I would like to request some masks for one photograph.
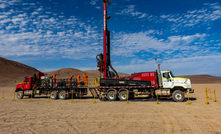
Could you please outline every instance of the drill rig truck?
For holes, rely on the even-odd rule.
[[[120,79],[116,71],[112,66],[110,60],[110,32],[107,27],[107,20],[112,17],[107,15],[107,6],[111,2],[108,0],[103,0],[103,53],[96,55],[97,61],[97,66],[99,71],[103,73],[103,78],[100,78],[99,96],[101,100],[106,100],[113,101],[119,98],[119,99],[124,101],[128,99],[126,97],[133,98],[135,94],[138,95],[146,94],[153,97],[157,94],[160,96],[172,97],[174,101],[184,101],[185,98],[184,93],[188,92],[195,92],[191,87],[190,79],[182,78],[175,78],[172,72],[168,70],[169,71],[160,71],[160,65],[158,65],[158,71],[134,73],[127,77],[121,78]],[[129,95],[126,94],[129,90]]]
[[[146,95],[153,97],[156,97],[156,93],[160,97],[164,97],[171,98],[172,96],[173,101],[180,102],[185,101],[185,94],[188,90],[191,94],[195,91],[191,88],[191,83],[190,79],[184,78],[175,78],[171,70],[165,71],[160,71],[160,65],[158,65],[158,70],[154,71],[133,73],[129,76],[121,78],[120,79],[117,72],[112,66],[110,60],[110,32],[107,28],[107,20],[112,17],[107,15],[107,6],[111,2],[108,0],[103,0],[103,53],[101,53],[96,56],[97,62],[97,69],[103,74],[103,78],[93,78],[94,83],[92,84],[78,86],[77,79],[73,79],[71,82],[67,82],[67,80],[58,80],[54,84],[51,79],[45,78],[43,73],[38,73],[33,77],[25,77],[24,82],[18,84],[15,91],[17,92],[17,98],[20,99],[25,95],[29,96],[37,94],[45,94],[50,93],[50,98],[54,99],[58,98],[63,99],[70,97],[71,93],[77,94],[80,92],[82,96],[88,93],[87,91],[93,89],[96,93],[100,100],[104,100],[113,101],[118,100],[125,101],[128,99],[134,98],[135,96]]]

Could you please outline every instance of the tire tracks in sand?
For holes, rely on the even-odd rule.
[[[164,124],[164,133],[168,134],[175,133],[180,133],[181,131],[181,129],[177,120],[176,117],[175,117],[171,114],[170,114],[165,111],[163,111],[155,106],[153,107],[154,106],[149,107],[154,110],[156,113],[154,113],[160,115],[162,120],[163,120]]]
[[[189,110],[193,116],[195,116],[197,119],[197,121],[200,121],[206,124],[212,128],[210,129],[206,129],[208,131],[214,131],[215,129],[215,132],[220,133],[221,133],[221,129],[220,125],[215,125],[217,124],[221,124],[221,121],[217,120],[210,119],[212,118],[207,115],[203,113],[198,113],[200,112],[194,111],[189,109]],[[202,127],[201,125],[201,129],[205,129],[206,127]]]

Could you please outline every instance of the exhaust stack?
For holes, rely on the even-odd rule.
[[[162,78],[160,68],[160,64],[158,64],[158,72],[159,70],[158,75],[159,85],[160,89],[163,85],[162,84]]]

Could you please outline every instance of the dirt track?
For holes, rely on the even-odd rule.
[[[194,84],[193,87],[197,93],[190,94],[192,105],[186,105],[186,102],[176,103],[178,102],[161,102],[158,106],[155,102],[139,101],[131,101],[129,105],[124,102],[102,102],[96,99],[97,103],[94,104],[92,98],[84,99],[75,99],[73,104],[69,102],[72,100],[51,100],[47,103],[47,98],[44,96],[40,98],[34,98],[32,103],[28,97],[21,100],[12,101],[13,97],[13,94],[6,94],[12,92],[15,88],[4,87],[0,87],[0,133],[132,133],[130,134],[139,133],[160,133],[158,134],[166,133],[171,134],[184,133],[221,133],[221,84]],[[217,99],[219,102],[213,102],[214,98],[213,93],[212,96],[213,100],[209,100],[210,105],[205,105],[205,87],[209,87],[213,90],[215,87],[217,94]],[[3,89],[5,92],[5,98],[1,100]]]

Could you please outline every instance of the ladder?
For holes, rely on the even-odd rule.
[[[98,97],[99,95],[96,89],[94,88],[88,88],[92,95],[93,97],[94,95],[94,90],[95,92],[95,97]]]

